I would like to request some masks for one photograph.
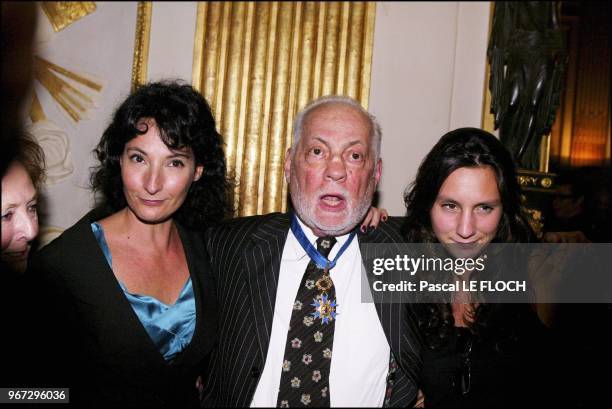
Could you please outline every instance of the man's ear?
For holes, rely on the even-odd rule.
[[[284,165],[284,173],[286,181],[289,185],[290,180],[291,162],[291,148],[289,148],[286,153]]]
[[[375,182],[376,186],[377,186],[380,180],[382,172],[382,160],[380,157],[377,161],[377,162],[375,165],[374,174]]]
[[[203,165],[197,165],[195,169],[194,182],[199,180],[201,177],[203,173],[204,167]]]

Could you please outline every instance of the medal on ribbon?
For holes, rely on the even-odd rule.
[[[329,271],[335,266],[338,259],[348,247],[356,235],[355,231],[351,232],[348,238],[337,254],[333,261],[329,260],[320,253],[310,242],[306,237],[299,223],[295,214],[292,215],[291,229],[294,235],[302,247],[319,268],[323,270],[322,276],[316,280],[315,285],[320,292],[319,296],[317,296],[311,306],[315,307],[315,311],[311,315],[316,319],[321,319],[321,324],[327,324],[331,321],[336,318],[336,312],[337,304],[335,299],[328,299],[327,291],[334,285],[329,275]],[[327,250],[331,244],[328,240],[323,240],[320,245]]]
[[[336,301],[328,299],[326,292],[318,297],[312,300],[314,301],[311,306],[315,307],[315,312],[311,313],[315,319],[321,319],[321,324],[327,324],[331,321],[336,318]]]

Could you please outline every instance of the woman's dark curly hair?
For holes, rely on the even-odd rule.
[[[534,235],[523,213],[520,197],[520,191],[515,166],[510,153],[494,135],[477,128],[460,128],[444,134],[421,163],[415,180],[405,192],[404,201],[407,208],[407,216],[401,232],[408,243],[438,243],[432,228],[430,213],[442,184],[453,171],[463,167],[472,167],[489,166],[494,170],[501,199],[503,213],[495,236],[492,242],[503,243],[526,243],[534,240]],[[415,304],[418,322],[427,345],[434,350],[443,343],[455,325],[450,304],[446,303],[428,304]],[[496,311],[501,305],[489,304],[481,305],[477,311],[476,318],[472,328],[474,333],[485,332],[487,328],[497,327],[498,333],[503,332]],[[487,268],[488,273],[499,274]]]
[[[187,226],[200,228],[224,218],[230,211],[227,199],[226,165],[221,134],[217,132],[214,118],[209,105],[200,93],[189,85],[174,81],[163,81],[144,85],[136,89],[116,110],[112,120],[94,151],[100,164],[91,172],[91,185],[95,193],[101,193],[104,205],[108,211],[116,212],[124,208],[127,204],[124,194],[121,175],[120,158],[128,141],[147,132],[148,128],[142,120],[146,118],[154,120],[163,142],[170,148],[174,149],[188,147],[192,149],[196,165],[203,165],[204,169],[200,179],[191,185],[186,200],[173,217]]]

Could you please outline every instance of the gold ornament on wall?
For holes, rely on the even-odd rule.
[[[232,201],[238,217],[287,210],[287,187],[283,173],[284,156],[292,141],[292,124],[295,114],[310,101],[322,95],[335,94],[348,95],[360,101],[364,107],[368,106],[376,2],[199,2],[198,8],[194,54],[192,83],[209,101],[226,144],[226,156],[229,175],[236,183]]]
[[[103,89],[101,85],[73,71],[53,63],[38,55],[33,56],[33,77],[49,94],[59,107],[67,113],[73,121],[78,122],[94,104],[93,96],[87,93],[86,89],[99,92]],[[68,134],[46,115],[40,100],[40,89],[34,88],[30,110],[30,118],[32,123],[27,125],[25,130],[34,138],[44,151],[45,157],[45,182],[47,186],[64,181],[75,172],[71,156],[70,141]],[[96,10],[96,5],[92,2],[39,2],[40,6],[47,16],[53,28],[56,33],[76,21]],[[42,243],[45,241],[44,224],[41,230]]]
[[[145,84],[147,80],[147,68],[149,48],[152,10],[152,2],[139,1],[137,7],[137,14],[134,51],[132,69],[131,88],[133,92],[137,86]]]
[[[58,32],[78,20],[95,11],[96,10],[96,6],[95,2],[81,2],[59,1],[39,2],[39,3],[49,20],[55,32]]]
[[[83,91],[78,89],[79,85],[90,89],[97,92],[101,92],[102,86],[93,81],[55,64],[48,61],[39,56],[34,56],[34,77],[50,94],[53,98],[68,115],[76,122],[80,121],[88,109],[94,105],[93,99]],[[38,97],[35,92],[33,99],[30,115],[33,123],[46,118]],[[74,85],[70,84],[68,80],[74,81]]]
[[[102,89],[101,85],[39,56],[35,55],[33,63],[34,78],[43,86],[66,113],[76,122],[82,119],[87,109],[93,106],[93,99],[77,87],[84,86],[98,92]],[[96,10],[96,4],[92,2],[38,2],[40,6],[48,18],[55,32],[59,31]],[[30,111],[30,118],[34,124],[47,119],[37,94],[34,91]]]

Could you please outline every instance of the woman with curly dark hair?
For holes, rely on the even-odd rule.
[[[513,304],[489,303],[473,299],[470,293],[455,291],[450,301],[441,299],[436,303],[426,302],[414,304],[414,309],[424,344],[420,406],[431,407],[486,407],[515,406],[529,401],[535,394],[528,381],[538,370],[539,366],[525,364],[539,351],[535,343],[545,330],[529,304]],[[460,253],[481,253],[489,243],[527,243],[534,240],[533,234],[521,210],[520,195],[515,166],[509,153],[493,135],[477,128],[460,128],[444,135],[421,163],[415,181],[404,197],[408,214],[402,231],[408,243],[442,243],[436,251],[456,256]],[[492,261],[483,273],[489,278],[500,274]]]
[[[211,109],[201,94],[190,86],[174,82],[159,82],[141,86],[120,105],[95,150],[100,165],[92,172],[92,186],[102,203],[41,251],[34,262],[34,272],[40,274],[54,296],[49,305],[58,309],[55,314],[70,375],[61,385],[70,386],[70,401],[88,407],[197,407],[199,376],[216,339],[216,310],[206,251],[199,232],[207,225],[223,218],[226,210],[226,170],[222,139],[217,131]]]

